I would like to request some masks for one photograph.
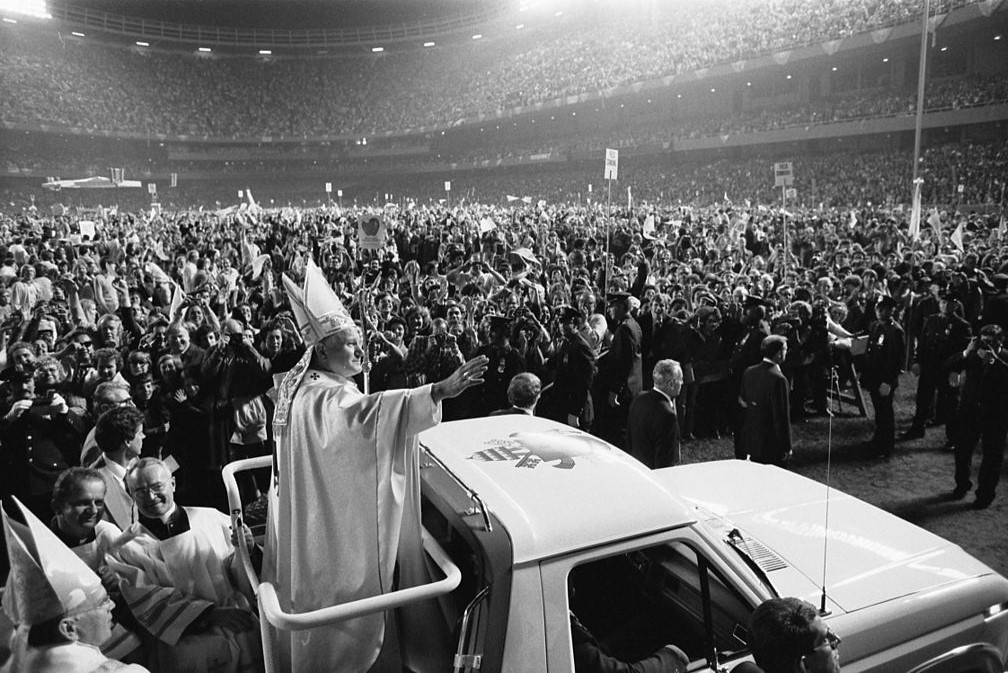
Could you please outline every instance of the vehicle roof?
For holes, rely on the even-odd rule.
[[[783,595],[799,595],[816,603],[815,596],[801,594],[810,586],[821,585],[825,552],[827,556],[826,581],[830,601],[846,613],[893,599],[992,574],[993,570],[946,540],[848,494],[832,489],[830,495],[828,542],[825,515],[827,486],[778,467],[734,460],[728,460],[671,467],[655,471],[654,478],[695,508],[696,515],[703,525],[712,525],[711,516],[729,522],[768,547],[789,566],[807,576],[808,582],[799,582],[784,569],[768,571],[768,578]]]
[[[690,509],[653,478],[651,470],[621,450],[582,431],[545,419],[517,414],[443,423],[421,434],[420,441],[469,488],[476,492],[510,534],[515,563],[529,562],[598,545],[687,525],[695,520]]]

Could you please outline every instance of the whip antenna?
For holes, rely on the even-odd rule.
[[[826,607],[827,599],[826,583],[827,571],[828,545],[830,490],[832,442],[832,434],[834,413],[827,407],[828,425],[825,508],[824,527],[823,554],[822,589],[820,607],[820,616],[830,614]],[[830,369],[830,386],[837,394],[838,405],[840,398],[839,380],[835,363]]]

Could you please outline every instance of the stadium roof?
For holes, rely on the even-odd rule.
[[[243,28],[293,29],[369,27],[428,22],[479,14],[499,8],[503,4],[518,5],[498,0],[159,0],[155,2],[138,2],[134,0],[50,0],[49,6],[83,9],[136,19],[176,23]]]

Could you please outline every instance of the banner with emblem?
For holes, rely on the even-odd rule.
[[[386,236],[386,226],[383,217],[378,214],[370,214],[358,221],[358,239],[361,250],[380,250],[384,248]]]

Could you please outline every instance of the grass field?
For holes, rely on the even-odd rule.
[[[1003,475],[997,498],[987,510],[972,511],[973,493],[959,501],[949,501],[946,496],[953,488],[954,461],[952,453],[942,450],[945,440],[944,427],[928,428],[926,438],[898,444],[892,459],[884,460],[867,458],[856,450],[858,445],[870,439],[872,430],[870,402],[865,395],[869,408],[869,419],[860,418],[854,405],[845,404],[833,420],[832,438],[831,481],[833,487],[878,506],[957,544],[1002,574],[1008,575],[1008,482]],[[825,483],[828,460],[829,419],[818,417],[793,425],[794,453],[791,468],[798,473]],[[732,439],[697,439],[683,444],[683,460],[687,462],[733,459]],[[904,374],[897,392],[896,408],[897,434],[910,423],[914,408],[915,376]],[[974,458],[973,480],[975,485],[979,454],[979,446]]]

